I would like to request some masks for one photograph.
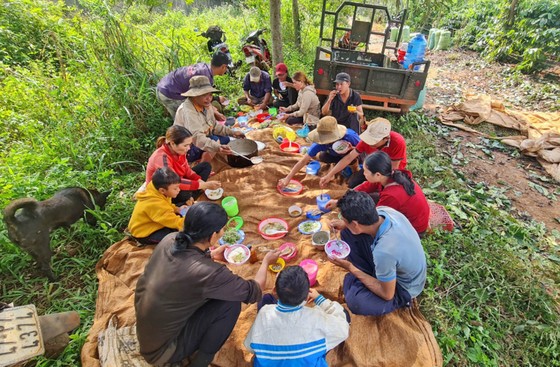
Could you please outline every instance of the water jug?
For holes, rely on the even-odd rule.
[[[435,42],[435,35],[438,30],[437,28],[432,28],[429,30],[428,41],[428,47],[431,51],[432,50],[438,45]]]
[[[397,41],[398,36],[399,28],[393,27],[390,30],[390,41],[395,42]]]
[[[425,50],[426,50],[427,42],[423,34],[419,33],[410,41],[408,47],[403,66],[407,70],[411,64],[415,62],[420,62],[424,60]],[[416,71],[420,69],[420,66],[415,66],[414,69]]]
[[[404,42],[408,42],[410,39],[410,27],[408,26],[404,26],[402,30],[402,34],[401,41]]]

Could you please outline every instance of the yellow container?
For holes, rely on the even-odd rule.
[[[273,129],[273,137],[277,142],[279,137],[283,139],[285,138],[291,141],[295,141],[297,136],[295,131],[289,127],[281,125],[282,126],[278,126]]]
[[[271,264],[269,265],[269,269],[273,272],[278,273],[285,268],[285,261],[283,258],[279,257],[276,262],[277,263]]]

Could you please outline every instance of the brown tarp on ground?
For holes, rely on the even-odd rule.
[[[483,122],[487,122],[495,125],[517,130],[523,135],[516,136],[497,137],[504,143],[515,147],[528,156],[536,157],[539,162],[552,177],[560,182],[560,112],[519,112],[507,110],[501,102],[492,100],[490,96],[468,92],[467,91],[464,102],[452,106],[439,116],[442,123],[460,128],[464,130],[485,135],[469,127],[454,122],[462,120],[469,125],[477,125]]]
[[[281,152],[272,138],[271,128],[249,132],[248,137],[267,143],[266,149],[259,154],[266,160],[262,164],[247,168],[231,168],[222,162],[213,165],[218,174],[212,179],[221,181],[226,195],[232,195],[237,198],[244,223],[243,229],[246,234],[245,244],[253,244],[261,261],[264,255],[263,249],[277,247],[285,242],[294,242],[298,247],[298,256],[287,264],[291,265],[298,264],[302,259],[312,258],[320,264],[316,289],[327,297],[343,302],[341,286],[345,272],[328,261],[325,254],[311,246],[310,236],[301,235],[297,230],[297,226],[305,217],[289,218],[287,211],[288,206],[295,204],[301,205],[304,211],[316,209],[315,197],[323,192],[319,187],[318,177],[300,173],[295,177],[303,183],[305,190],[301,195],[290,197],[280,195],[276,190],[277,180],[289,172],[300,156]],[[416,306],[410,309],[400,310],[383,317],[352,316],[349,339],[327,355],[330,366],[442,366],[442,356],[429,324]],[[82,364],[87,367],[100,365],[97,342],[99,333],[106,330],[111,319],[120,328],[136,324],[133,305],[135,284],[153,250],[153,246],[141,248],[126,239],[111,246],[98,263],[96,269],[99,285],[94,322],[82,351]],[[244,305],[240,317],[232,334],[214,360],[213,365],[223,367],[250,366],[251,354],[246,351],[242,344],[256,314],[256,305]],[[256,230],[259,221],[270,216],[282,217],[288,221],[291,231],[282,240],[268,241],[262,239]],[[239,266],[229,266],[233,272],[245,278],[253,278],[261,262]],[[332,184],[327,192],[334,198],[340,197],[346,190],[339,181]],[[323,227],[330,220],[336,217],[336,213],[330,213],[322,217]],[[269,272],[266,290],[271,291],[275,277]],[[324,174],[326,166],[320,172]]]

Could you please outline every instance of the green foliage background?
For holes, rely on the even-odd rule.
[[[426,31],[431,27],[446,28],[454,32],[456,43],[480,52],[484,56],[491,60],[512,62],[518,64],[516,69],[528,73],[541,70],[546,67],[550,61],[558,61],[560,56],[560,2],[553,0],[519,0],[514,19],[511,25],[507,23],[509,9],[512,0],[470,0],[466,1],[454,0],[435,1],[431,0],[410,1],[410,21],[416,28]]]
[[[100,226],[93,228],[81,223],[52,233],[53,267],[61,280],[51,284],[36,276],[29,257],[8,240],[5,226],[0,227],[0,276],[1,300],[20,304],[35,303],[41,313],[78,309],[83,321],[63,355],[55,360],[37,358],[38,366],[79,366],[79,353],[93,319],[97,286],[94,266],[108,246],[121,239],[134,203],[129,199],[144,179],[144,166],[156,140],[172,122],[154,98],[154,86],[165,73],[179,66],[209,60],[204,39],[196,34],[217,22],[225,31],[234,60],[242,59],[240,39],[252,30],[268,26],[268,3],[256,0],[238,1],[216,8],[193,9],[188,15],[168,8],[166,3],[154,1],[109,4],[98,0],[81,0],[78,8],[66,7],[63,2],[18,0],[1,2],[0,8],[0,208],[17,198],[31,196],[43,200],[65,186],[79,186],[113,190],[106,210],[96,212]],[[448,365],[513,365],[560,366],[558,315],[559,241],[539,224],[521,222],[510,215],[511,204],[499,189],[473,183],[451,168],[451,158],[437,153],[432,136],[444,136],[448,131],[421,114],[410,114],[404,117],[388,116],[409,141],[410,167],[431,199],[445,204],[462,228],[452,233],[437,233],[424,240],[430,268],[427,286],[420,300],[422,311],[431,323]],[[519,46],[514,46],[511,35],[496,36],[506,2],[477,1],[432,3],[434,10],[427,15],[428,1],[411,1],[411,21],[414,26],[457,24],[457,38],[489,55],[513,54],[536,36],[535,19],[554,31],[535,44],[537,54],[558,56],[558,37],[552,37],[558,27],[557,4],[550,1],[522,1],[526,18],[517,19],[527,37],[518,37]],[[321,2],[300,0],[303,51],[294,49],[290,1],[284,1],[282,10],[285,60],[292,72],[299,69],[311,74],[318,37]],[[240,79],[246,68],[234,78],[218,77],[215,83],[231,97],[240,93]],[[453,16],[440,17],[445,6],[454,6]],[[502,44],[511,45],[511,49],[499,51]]]

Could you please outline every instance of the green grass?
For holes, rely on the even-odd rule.
[[[138,6],[129,7],[125,15],[114,13],[95,0],[81,2],[88,10],[83,14],[67,8],[61,3],[21,0],[0,6],[0,26],[10,25],[14,38],[1,40],[11,47],[1,48],[0,87],[0,161],[0,207],[4,207],[13,199],[29,196],[45,199],[61,188],[75,185],[112,191],[106,210],[96,212],[99,222],[96,228],[80,222],[68,229],[59,229],[52,234],[53,268],[61,280],[50,284],[36,274],[30,257],[10,243],[3,222],[0,228],[0,287],[3,301],[20,305],[34,302],[40,313],[77,310],[83,319],[64,354],[55,360],[36,358],[39,366],[79,366],[80,351],[93,320],[97,287],[95,265],[109,246],[122,238],[133,204],[130,198],[143,179],[144,166],[158,136],[172,123],[154,97],[154,85],[166,72],[181,65],[208,59],[203,39],[195,35],[193,28],[204,29],[219,19],[229,19],[223,25],[235,60],[240,58],[240,38],[249,31],[265,24],[257,21],[268,12],[264,8],[240,11],[231,5],[186,16],[180,13],[150,13]],[[432,326],[447,365],[458,366],[559,366],[559,234],[545,230],[541,224],[519,220],[512,216],[511,204],[501,189],[473,182],[453,168],[458,157],[442,153],[437,138],[446,136],[449,130],[422,114],[411,113],[404,117],[386,115],[407,139],[409,147],[409,167],[429,198],[445,205],[460,227],[452,233],[438,232],[424,239],[429,266],[427,287],[420,299],[421,309]],[[285,45],[286,61],[293,71],[300,69],[310,72],[318,32],[316,4],[300,0],[304,19],[304,53],[293,49],[290,23],[286,22]],[[217,85],[231,96],[240,93],[239,80],[218,77]],[[487,149],[502,149],[490,144]],[[290,17],[286,6],[283,16]]]

